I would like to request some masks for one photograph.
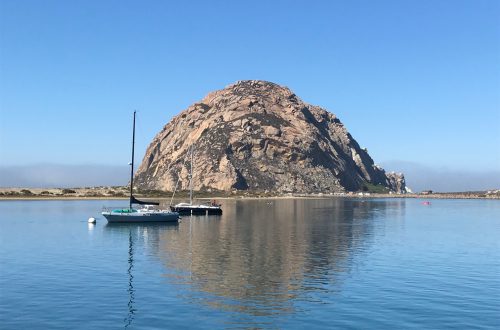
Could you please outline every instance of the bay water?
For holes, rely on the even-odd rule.
[[[428,205],[417,199],[290,199],[222,200],[223,216],[183,217],[179,224],[108,224],[100,214],[102,206],[124,206],[124,201],[84,200],[0,201],[0,329],[305,329],[500,329],[500,200],[433,200]],[[98,217],[95,225],[87,223],[87,218]]]

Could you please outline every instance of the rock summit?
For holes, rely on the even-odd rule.
[[[150,144],[135,177],[137,188],[171,191],[178,185],[176,189],[189,189],[190,150],[193,146],[193,190],[209,190],[232,191],[237,190],[266,191],[278,193],[330,193],[352,191],[365,191],[378,186],[384,187],[390,191],[400,193],[406,191],[403,174],[387,173],[373,162],[366,149],[362,149],[335,115],[320,107],[305,103],[289,89],[270,82],[254,80],[238,81],[221,90],[210,93],[202,100],[188,107],[163,127]]]

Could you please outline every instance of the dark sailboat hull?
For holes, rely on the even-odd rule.
[[[171,211],[179,213],[181,215],[222,215],[222,210],[220,207],[214,206],[198,206],[192,205],[194,206],[172,206],[170,207]]]

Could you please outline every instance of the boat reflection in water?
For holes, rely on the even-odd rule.
[[[132,275],[134,257],[133,244],[132,232],[129,230],[129,238],[128,261],[128,267],[127,272],[129,279],[128,287],[127,291],[129,295],[129,300],[127,305],[128,307],[128,313],[126,318],[124,319],[125,323],[125,328],[131,325],[132,321],[133,321],[135,309],[134,308],[135,291],[133,285],[133,273]]]
[[[126,272],[128,279],[128,283],[126,291],[128,296],[127,309],[127,313],[124,319],[125,329],[131,326],[137,310],[135,306],[135,297],[136,289],[134,286],[134,273],[135,249],[139,248],[140,251],[144,247],[158,251],[158,245],[162,231],[169,230],[174,230],[178,229],[178,222],[170,223],[147,223],[143,224],[123,223],[108,223],[104,228],[106,234],[123,237],[124,239],[128,234],[128,243],[127,266]]]
[[[376,218],[391,216],[397,219],[404,217],[405,200],[390,201],[334,199],[312,200],[291,199],[287,200],[225,200],[223,216],[184,217],[179,225],[168,227],[160,225],[146,225],[117,227],[113,225],[105,227],[111,232],[129,237],[129,291],[130,295],[129,314],[131,323],[137,310],[134,307],[134,251],[133,244],[144,245],[138,248],[147,250],[147,255],[162,265],[163,274],[157,276],[162,278],[166,296],[175,290],[175,295],[190,304],[201,304],[211,308],[234,312],[238,315],[236,323],[251,327],[255,325],[253,317],[258,316],[271,319],[278,314],[292,314],[301,310],[301,302],[313,302],[329,301],[342,290],[343,280],[356,265],[359,256],[365,254],[377,237]],[[261,317],[258,326],[265,326]],[[401,226],[405,224],[395,222],[394,226]],[[150,282],[156,279],[143,279]]]

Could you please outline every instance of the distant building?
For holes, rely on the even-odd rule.
[[[425,195],[429,195],[433,193],[433,191],[431,190],[427,190],[423,191],[419,194]]]

